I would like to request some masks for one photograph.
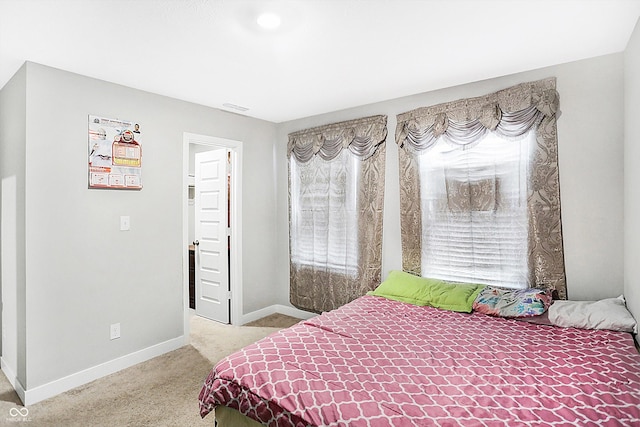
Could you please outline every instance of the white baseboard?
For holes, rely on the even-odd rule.
[[[303,319],[309,319],[318,315],[315,313],[304,311],[293,307],[277,304],[276,304],[242,315],[242,325],[262,318],[277,313]]]
[[[20,390],[12,383],[15,389],[25,406],[31,405],[82,385],[132,366],[174,350],[183,346],[185,338],[181,336],[155,345],[118,358],[84,370],[34,388],[26,390]]]
[[[21,401],[24,402],[25,400],[25,392],[24,388],[20,382],[17,378],[17,376],[13,370],[6,362],[4,358],[0,358],[0,367],[3,373],[7,379],[18,395]]]

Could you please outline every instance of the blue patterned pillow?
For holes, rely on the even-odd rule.
[[[473,310],[489,315],[504,317],[529,317],[541,315],[548,309],[552,302],[551,292],[547,290],[533,288],[516,290],[506,290],[487,286],[477,296],[473,304]]]

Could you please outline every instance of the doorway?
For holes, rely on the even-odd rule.
[[[197,271],[199,261],[211,262],[216,257],[211,254],[219,253],[219,249],[203,249],[202,243],[195,237],[195,200],[197,196],[195,170],[195,152],[218,153],[218,159],[224,158],[224,162],[229,168],[229,173],[224,172],[224,183],[226,200],[219,200],[227,206],[221,206],[224,217],[224,247],[227,251],[224,258],[226,265],[213,265],[205,266],[205,274],[220,270],[228,270],[229,289],[218,289],[212,300],[225,299],[224,303],[228,304],[226,317],[222,313],[222,319],[215,319],[223,323],[240,324],[242,317],[242,262],[241,258],[242,248],[242,191],[242,142],[197,134],[184,133],[183,142],[183,262],[184,281],[183,304],[185,316],[185,340],[188,341],[189,331],[189,319],[193,312],[189,307],[189,256],[188,247],[192,246]],[[212,289],[211,284],[216,281],[208,277],[203,285]],[[219,220],[205,221],[205,225],[201,230],[207,232],[208,226]],[[203,199],[207,203],[213,199],[206,195]],[[205,239],[210,245],[215,239]],[[196,297],[196,312],[198,307],[198,302]],[[226,225],[230,226],[227,234]],[[204,178],[210,177],[206,172]]]

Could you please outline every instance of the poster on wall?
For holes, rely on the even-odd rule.
[[[139,123],[117,119],[112,119],[89,115],[88,126],[88,136],[89,188],[98,188],[140,190],[142,186],[141,170],[142,162],[141,128]]]

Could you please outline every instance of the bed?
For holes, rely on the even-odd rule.
[[[640,357],[630,333],[607,330],[589,330],[551,326],[486,315],[478,312],[464,313],[416,305],[372,295],[365,295],[339,308],[275,333],[221,360],[209,374],[199,395],[200,411],[202,418],[218,407],[223,414],[240,414],[263,425],[276,426],[458,426],[596,425],[601,426],[640,426]]]

